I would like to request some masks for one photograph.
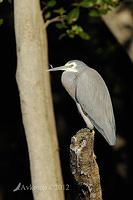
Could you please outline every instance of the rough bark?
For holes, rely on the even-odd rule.
[[[70,151],[70,160],[72,173],[77,183],[80,187],[80,192],[77,199],[88,200],[102,200],[102,193],[101,189],[99,172],[98,165],[97,165],[94,153],[94,135],[89,129],[85,128],[86,129],[82,129],[76,133],[77,134],[73,136],[71,140]]]
[[[116,38],[121,45],[123,45],[126,50],[128,55],[129,55],[130,60],[133,62],[133,3],[121,3],[119,6],[119,7],[113,9],[106,14],[107,15],[102,15],[102,18],[105,23]]]
[[[49,200],[64,200],[64,195],[62,190],[57,190],[57,186],[62,184],[62,178],[61,173],[57,139],[53,111],[53,106],[52,102],[49,75],[46,71],[48,66],[47,43],[47,36],[46,31],[41,13],[39,0],[14,0],[15,29],[16,36],[17,54],[17,70],[16,77],[19,90],[23,122],[28,146],[30,162],[32,185],[35,189],[33,191],[33,195],[35,200],[42,200],[46,199]]]

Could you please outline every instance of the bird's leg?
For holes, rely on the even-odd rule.
[[[91,132],[93,135],[94,137],[95,135],[95,131],[96,130],[92,129]],[[96,156],[94,152],[93,153],[93,161],[95,159],[96,161]]]

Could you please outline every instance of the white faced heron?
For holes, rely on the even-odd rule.
[[[76,104],[81,115],[86,123],[88,128],[92,130],[94,129],[94,127],[99,131],[110,145],[115,145],[116,141],[115,128],[115,122],[112,105],[110,95],[106,85],[104,81],[98,72],[93,69],[89,67],[84,63],[80,61],[76,60],[73,60],[68,62],[63,66],[50,69],[47,71],[53,71],[62,70],[64,71],[61,78],[63,86],[64,86],[67,91],[76,103]]]

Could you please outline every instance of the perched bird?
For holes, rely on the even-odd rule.
[[[86,123],[88,128],[92,131],[95,127],[103,136],[110,145],[115,145],[116,141],[115,126],[115,122],[112,105],[110,95],[106,85],[104,81],[100,75],[97,71],[89,67],[84,63],[81,61],[77,60],[73,60],[68,62],[63,66],[50,69],[47,71],[54,71],[61,70],[65,71],[62,74],[61,80],[63,85],[71,97],[72,97],[76,104],[81,115]]]

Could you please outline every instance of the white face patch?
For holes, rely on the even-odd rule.
[[[69,62],[65,64],[66,67],[67,65],[67,67],[66,71],[70,71],[77,72],[78,70],[76,68],[77,64],[74,62]]]

